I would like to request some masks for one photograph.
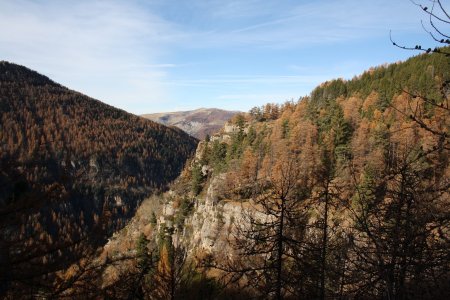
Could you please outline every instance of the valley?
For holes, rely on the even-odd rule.
[[[334,79],[321,83],[305,96],[282,103],[267,103],[244,112],[210,109],[137,116],[67,88],[26,67],[5,61],[0,61],[0,299],[423,299],[447,299],[450,294],[450,198],[449,131],[450,71],[449,48],[445,47],[410,57],[405,61],[373,67],[350,79]]]
[[[327,300],[450,300],[450,0],[308,1],[239,0],[209,1],[0,0],[0,300],[13,300]]]

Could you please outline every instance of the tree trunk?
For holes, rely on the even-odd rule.
[[[281,291],[282,285],[282,266],[283,244],[283,234],[285,207],[285,200],[281,198],[281,204],[280,219],[278,236],[277,259],[277,271],[276,292],[276,299],[280,300],[281,299],[282,299]]]
[[[324,300],[326,295],[325,290],[325,285],[326,273],[325,275],[326,267],[326,259],[327,241],[328,221],[328,217],[329,195],[329,181],[327,181],[325,195],[325,202],[323,226],[322,238],[321,265],[321,274],[320,278],[321,282],[320,287],[320,299]]]

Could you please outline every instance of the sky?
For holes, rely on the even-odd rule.
[[[58,83],[114,106],[136,114],[185,110],[207,107],[246,111],[269,102],[280,103],[307,95],[320,83],[337,78],[350,79],[371,67],[404,60],[416,53],[394,47],[389,39],[389,31],[399,44],[414,45],[429,40],[419,21],[426,18],[422,11],[409,0],[245,0],[122,0],[0,0],[0,59],[23,65],[49,77]]]

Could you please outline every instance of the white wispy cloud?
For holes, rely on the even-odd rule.
[[[55,80],[102,100],[107,100],[110,104],[133,111],[138,111],[144,106],[161,101],[168,97],[165,87],[157,83],[167,78],[166,69],[177,67],[171,63],[160,63],[168,45],[178,34],[171,24],[143,9],[135,1],[54,1],[0,0],[0,58],[30,67],[46,74]]]
[[[193,47],[240,47],[255,46],[277,48],[285,48],[300,47],[315,44],[328,44],[338,42],[343,42],[387,34],[389,29],[408,30],[420,28],[420,23],[416,22],[420,16],[420,12],[413,5],[407,6],[408,11],[404,11],[406,6],[398,1],[384,0],[362,0],[358,1],[346,0],[292,1],[278,2],[258,0],[260,1],[232,1],[227,5],[220,6],[219,9],[209,2],[210,6],[205,10],[212,15],[220,14],[221,18],[218,26],[210,25],[216,30],[203,31],[193,30],[190,34],[197,37],[195,43],[189,45]],[[248,22],[235,22],[236,14],[243,19],[247,18]],[[243,6],[239,11],[234,8]],[[264,16],[264,18],[255,18],[258,16]],[[236,28],[236,23],[242,25]]]
[[[207,13],[214,19],[218,18],[224,20],[234,20],[244,18],[252,18],[270,15],[273,10],[280,4],[276,1],[247,0],[246,1],[238,0],[231,0],[225,1],[221,0],[203,1],[190,1],[196,3],[199,9],[203,10],[203,13]]]
[[[173,80],[162,82],[160,84],[165,84],[173,86],[217,86],[227,84],[235,85],[256,84],[305,84],[316,83],[319,81],[324,79],[324,75],[302,75],[298,76],[292,75],[282,75],[272,76],[262,75],[246,76],[237,75],[233,76],[219,76],[207,78],[193,79],[177,80]]]
[[[256,94],[248,93],[244,93],[242,94],[230,94],[220,95],[216,98],[219,100],[225,100],[234,102],[235,101],[244,102],[250,102],[261,103],[261,101],[274,102],[279,102],[292,100],[296,101],[299,97],[295,94],[283,93],[276,93],[278,94],[270,93],[254,93]]]

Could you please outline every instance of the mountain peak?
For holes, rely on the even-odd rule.
[[[199,139],[204,139],[207,135],[211,135],[219,131],[225,123],[227,121],[232,118],[236,114],[240,112],[236,111],[230,111],[214,108],[199,108],[194,110],[162,113],[146,114],[142,115],[142,117],[146,118],[165,125],[175,126],[195,137]]]

